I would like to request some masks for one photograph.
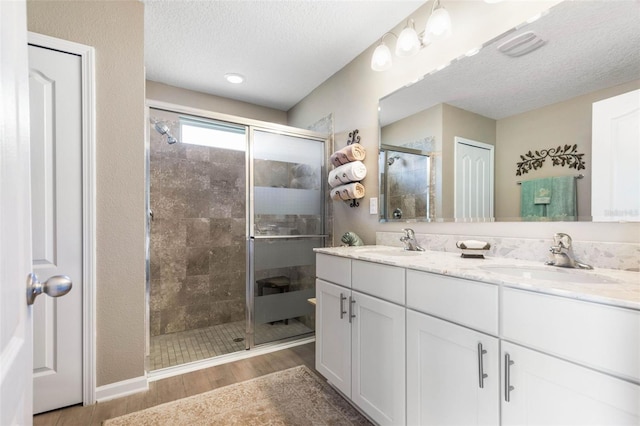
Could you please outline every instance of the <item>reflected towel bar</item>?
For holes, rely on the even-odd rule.
[[[584,178],[584,175],[583,174],[579,174],[573,177],[576,179],[580,179]],[[517,185],[521,185],[522,181],[517,181],[516,183]]]

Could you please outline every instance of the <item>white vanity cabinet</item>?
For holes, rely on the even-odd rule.
[[[405,425],[405,328],[404,287],[404,269],[377,264],[318,254],[316,289],[316,369],[366,414],[379,424]],[[400,298],[402,305],[390,302]],[[340,269],[343,274],[335,274]]]
[[[504,385],[502,389],[502,425],[529,425],[533,426],[554,425],[607,425],[638,425],[640,418],[640,393],[637,385],[549,355],[503,341],[502,344]]]
[[[498,338],[458,324],[473,325],[495,335],[498,331],[498,286],[410,270],[407,273],[407,307],[412,308],[407,310],[407,423],[413,425],[434,425],[453,424],[476,425],[499,425],[499,397],[500,393],[499,344]]]
[[[632,310],[504,287],[502,302],[502,360],[504,385],[502,389],[502,425],[640,425],[640,354],[640,312]]]
[[[602,303],[586,292],[564,290],[566,283],[557,289],[515,282],[496,284],[424,271],[424,258],[414,266],[408,260],[397,266],[318,253],[317,269],[316,369],[379,424],[439,425],[450,424],[479,425],[640,425],[640,310],[623,299],[619,306]],[[458,267],[447,257],[448,268]],[[475,276],[467,269],[464,276]],[[478,279],[487,278],[479,272]]]
[[[316,368],[323,376],[346,396],[351,396],[351,324],[347,316],[349,299],[351,292],[346,288],[317,279],[316,284]]]

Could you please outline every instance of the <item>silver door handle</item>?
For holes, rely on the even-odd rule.
[[[27,305],[33,305],[35,298],[43,292],[52,297],[59,297],[68,293],[72,287],[72,281],[68,276],[60,275],[52,276],[43,283],[40,283],[36,274],[34,273],[30,273],[27,278]]]
[[[343,302],[347,299],[346,296],[343,295],[343,293],[340,293],[340,319],[343,319],[344,316],[347,312],[344,308]]]
[[[510,402],[510,393],[513,389],[514,391],[514,386],[511,386],[510,381],[510,368],[514,363],[515,362],[510,359],[510,357],[509,353],[505,354],[505,390],[504,388],[505,396],[505,400],[506,402]]]
[[[356,302],[350,295],[349,300],[349,323],[351,323],[353,318],[357,317],[356,316],[353,312],[353,306]]]
[[[488,353],[487,352],[487,351],[483,349],[483,347],[482,343],[478,343],[478,352],[479,382],[479,386],[480,388],[484,388],[484,379],[488,377],[488,375],[484,373],[483,358],[484,354]]]

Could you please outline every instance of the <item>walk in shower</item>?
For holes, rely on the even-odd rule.
[[[260,345],[312,335],[315,328],[313,306],[306,301],[315,295],[315,257],[312,248],[324,246],[326,206],[324,183],[327,138],[315,133],[261,122],[222,120],[212,115],[190,114],[156,108],[149,108],[149,197],[150,209],[149,232],[149,348],[148,367],[151,371],[254,348]]]

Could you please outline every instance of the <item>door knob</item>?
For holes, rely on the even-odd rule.
[[[52,276],[43,283],[40,283],[36,274],[34,273],[29,273],[27,280],[27,304],[31,306],[34,302],[36,297],[43,292],[52,297],[59,297],[68,293],[72,287],[72,281],[68,276],[60,275]]]

